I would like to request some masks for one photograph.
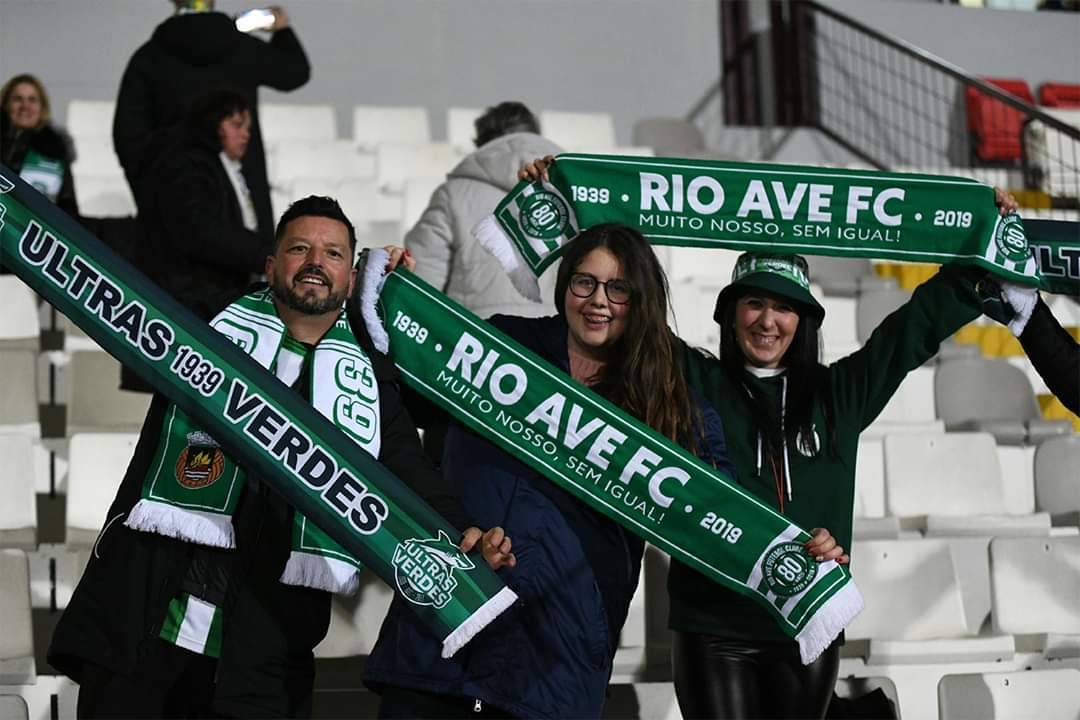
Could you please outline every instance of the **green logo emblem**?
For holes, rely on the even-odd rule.
[[[778,596],[789,597],[800,593],[810,585],[817,573],[817,564],[805,551],[801,544],[793,542],[786,542],[773,547],[766,556],[763,565],[763,573],[766,583],[771,591]]]
[[[557,194],[544,190],[540,190],[527,197],[521,206],[520,218],[522,227],[529,236],[546,240],[556,238],[563,235],[569,223],[569,211],[564,201]]]
[[[392,563],[394,567],[396,584],[403,597],[410,602],[423,606],[434,606],[437,610],[445,607],[451,600],[458,583],[454,575],[455,570],[468,571],[474,569],[475,565],[441,529],[438,538],[425,540],[409,539],[399,543],[395,549]]]
[[[995,228],[994,241],[998,251],[1008,260],[1017,263],[1026,262],[1031,254],[1025,232],[1019,215],[1014,213],[1009,215],[1000,221]]]

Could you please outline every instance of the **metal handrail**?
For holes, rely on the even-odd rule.
[[[1051,116],[1011,94],[981,79],[970,74],[961,68],[925,50],[903,40],[870,27],[814,0],[804,0],[804,4],[842,24],[855,29],[889,46],[898,51],[933,67],[951,76],[968,86],[972,86],[1006,104],[1075,139],[1080,140],[1080,129]]]

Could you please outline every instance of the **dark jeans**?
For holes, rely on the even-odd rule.
[[[809,665],[802,665],[796,642],[767,643],[745,641],[690,633],[674,632],[672,650],[674,681],[678,702],[684,718],[694,720],[701,718],[780,719],[824,718],[838,675],[839,649],[834,643]]]

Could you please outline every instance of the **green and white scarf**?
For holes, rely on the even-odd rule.
[[[62,187],[66,167],[63,161],[48,158],[33,150],[27,150],[20,173],[20,177],[55,203]]]
[[[87,333],[110,354],[133,369],[179,407],[190,419],[284,500],[399,593],[405,604],[442,642],[442,655],[448,658],[516,601],[516,596],[480,558],[480,552],[463,553],[455,546],[460,533],[367,452],[358,452],[353,438],[323,415],[231,341],[202,322],[7,168],[0,164],[0,262]],[[205,642],[213,618],[201,617],[200,642]]]
[[[1080,293],[1080,271],[1074,262],[1067,284],[1056,270],[1053,283],[1040,278],[1039,257],[1032,254],[1020,215],[999,216],[991,186],[966,178],[766,164],[572,154],[562,154],[549,168],[550,182],[522,182],[472,231],[480,243],[498,258],[524,296],[540,299],[536,277],[560,256],[564,244],[586,228],[602,223],[620,223],[637,229],[654,244],[939,263],[975,264],[1007,280],[1060,292],[1064,286]],[[1080,254],[1074,234],[1073,253]],[[1040,245],[1062,245],[1049,239]]]
[[[235,548],[232,520],[244,488],[246,474],[220,447],[209,434],[197,427],[182,410],[171,404],[165,415],[158,447],[143,485],[142,496],[124,522],[129,527],[214,547]],[[371,364],[342,314],[314,349],[309,376],[309,398],[312,405],[374,459],[378,457],[380,445],[378,391]],[[289,386],[299,377],[307,349],[288,336],[285,325],[278,317],[268,289],[239,298],[211,321],[210,325]],[[285,583],[351,595],[358,587],[361,564],[300,513],[294,513],[291,554],[280,580]],[[193,375],[194,383],[202,379]]]
[[[467,426],[619,524],[725,586],[756,599],[773,614],[784,631],[798,641],[804,663],[816,658],[864,606],[847,568],[834,562],[816,563],[801,546],[811,536],[696,457],[566,375],[410,273],[399,270],[387,276],[379,301],[387,330],[369,320],[369,333],[378,348],[386,347],[406,382]],[[373,251],[367,262],[381,267],[386,262]]]

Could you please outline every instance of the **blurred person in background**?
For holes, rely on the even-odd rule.
[[[139,183],[140,206],[138,240],[135,251],[135,265],[166,292],[207,321],[244,290],[262,268],[273,247],[257,232],[257,220],[253,203],[240,167],[251,142],[251,109],[243,95],[227,90],[213,91],[195,101],[184,126],[157,137],[156,160],[144,171]],[[152,390],[125,369],[121,386],[126,389]]]
[[[78,208],[70,165],[74,159],[74,149],[69,137],[52,124],[49,99],[43,84],[32,74],[19,74],[7,81],[0,92],[0,162],[20,174],[23,179],[73,217],[78,217]]]
[[[555,311],[552,302],[554,273],[548,272],[541,281],[543,302],[530,302],[516,290],[497,260],[474,240],[471,232],[476,223],[488,215],[518,182],[518,170],[532,159],[561,152],[560,148],[541,136],[538,120],[524,103],[507,101],[489,108],[475,121],[477,149],[461,161],[449,174],[445,183],[437,188],[421,218],[405,237],[404,245],[417,260],[416,274],[481,317],[486,318],[494,314],[509,314],[527,317],[550,315]]]
[[[119,90],[113,126],[114,147],[137,202],[141,201],[138,190],[140,174],[153,162],[151,149],[161,146],[153,141],[156,132],[181,123],[194,100],[211,89],[230,89],[245,98],[251,117],[251,135],[242,170],[255,208],[259,232],[269,241],[273,225],[267,169],[257,110],[257,88],[262,85],[286,92],[303,86],[311,75],[306,54],[290,25],[287,13],[280,7],[271,7],[274,19],[268,43],[238,30],[232,17],[214,10],[214,0],[175,0],[176,14],[158,26],[149,40],[134,52],[124,73]]]

